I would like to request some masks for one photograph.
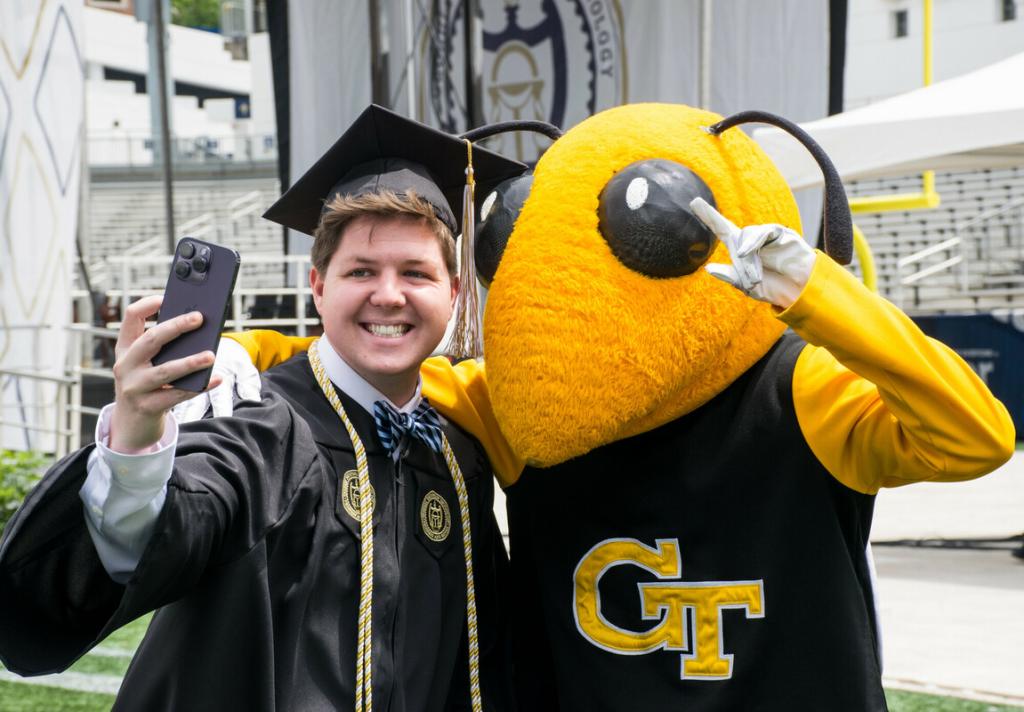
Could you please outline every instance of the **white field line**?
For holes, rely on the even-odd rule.
[[[0,673],[0,680],[18,683],[40,685],[86,692],[93,692],[109,694],[116,694],[120,687],[123,678],[117,676],[84,674],[75,672],[68,672],[32,677],[22,677],[3,669]]]
[[[103,657],[118,657],[130,659],[134,654],[134,650],[114,647],[103,646],[101,645],[93,648],[86,656],[93,655]]]
[[[886,688],[944,697],[952,697],[974,701],[1018,706],[1024,705],[1024,698],[1017,695],[1011,695],[971,689],[927,683],[912,680],[888,677],[883,675],[883,683]]]

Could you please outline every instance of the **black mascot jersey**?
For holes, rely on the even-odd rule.
[[[647,433],[604,446],[559,466],[557,473],[529,468],[507,492],[516,601],[517,671],[524,710],[724,710],[866,712],[886,709],[881,683],[870,577],[865,551],[875,497],[848,489],[825,470],[809,449],[795,418],[791,385],[795,360],[806,343],[790,332],[752,368],[705,406]]]

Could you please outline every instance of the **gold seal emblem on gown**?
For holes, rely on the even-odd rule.
[[[345,510],[350,516],[358,521],[360,516],[362,498],[359,488],[359,478],[357,470],[350,470],[345,472],[342,479],[341,496],[342,504]],[[370,486],[367,499],[371,515],[375,504],[375,493],[371,484]]]
[[[421,525],[426,536],[433,541],[438,542],[444,541],[448,537],[451,527],[451,517],[449,507],[445,499],[435,491],[431,490],[425,495],[421,504],[420,513]]]

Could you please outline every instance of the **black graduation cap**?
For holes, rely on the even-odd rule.
[[[266,211],[264,218],[311,235],[317,227],[324,205],[337,195],[359,195],[387,189],[401,196],[411,190],[433,206],[437,215],[456,235],[460,233],[463,193],[466,184],[467,146],[464,140],[407,118],[378,105],[371,104],[329,150]],[[478,146],[473,146],[472,153],[478,200],[482,200],[502,181],[522,174],[528,167]]]

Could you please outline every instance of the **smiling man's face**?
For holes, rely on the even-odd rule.
[[[389,217],[369,215],[355,218],[346,226],[324,275],[312,268],[310,278],[316,306],[321,316],[327,339],[341,357],[368,382],[401,407],[413,395],[421,363],[438,345],[444,334],[454,306],[458,285],[446,267],[438,239],[424,220],[411,217]]]

